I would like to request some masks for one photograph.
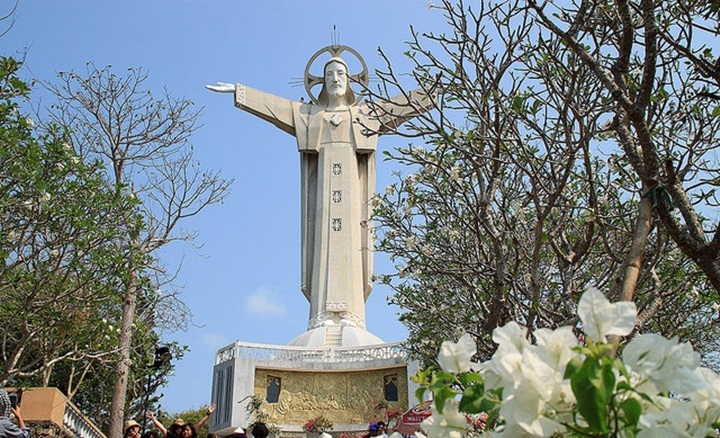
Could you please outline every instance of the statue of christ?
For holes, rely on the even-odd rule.
[[[358,103],[351,87],[352,81],[367,85],[367,68],[355,51],[345,46],[328,46],[315,54],[306,68],[305,81],[312,102],[292,101],[240,84],[219,83],[206,86],[212,91],[234,93],[236,107],[269,122],[296,138],[301,160],[301,289],[310,303],[308,330],[325,325],[341,324],[365,328],[365,302],[372,291],[373,257],[373,241],[370,219],[372,211],[370,201],[375,191],[375,154],[378,136],[388,132],[428,108],[429,99],[416,92],[380,104]],[[346,50],[358,56],[364,68],[360,75],[351,75],[347,64],[339,55]],[[310,63],[322,52],[329,52],[332,56],[324,65],[322,78],[309,75]],[[323,86],[316,99],[308,87],[314,82]]]

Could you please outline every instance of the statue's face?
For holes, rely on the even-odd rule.
[[[339,97],[343,97],[347,91],[347,71],[345,66],[339,62],[332,62],[325,67],[325,86],[327,91],[330,96]]]

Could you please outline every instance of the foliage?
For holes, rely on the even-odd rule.
[[[382,420],[388,429],[390,429],[399,421],[404,411],[398,407],[398,403],[395,402],[391,403],[384,399],[374,403],[373,410],[375,416],[374,421]]]
[[[145,267],[152,260],[144,255],[128,257],[133,251],[127,240],[128,228],[143,228],[143,218],[135,213],[139,199],[122,192],[123,188],[108,181],[106,169],[102,161],[82,158],[74,151],[67,128],[53,123],[44,126],[41,134],[36,134],[34,121],[21,112],[20,107],[31,91],[15,74],[21,65],[11,58],[0,58],[0,65],[0,133],[0,251],[4,262],[0,268],[0,324],[3,328],[1,344],[0,382],[21,386],[57,386],[100,427],[106,427],[113,388],[112,370],[118,359],[123,287],[130,271]],[[138,298],[143,305],[134,323],[135,340],[131,353],[131,416],[143,408],[138,404],[145,399],[148,380],[152,393],[165,382],[172,365],[160,370],[151,370],[146,366],[155,347],[159,342],[157,313],[164,310],[165,297],[159,296],[149,277],[144,275],[139,285]],[[174,356],[179,359],[184,349],[174,344]],[[150,402],[157,402],[157,396],[150,396]]]
[[[493,354],[492,330],[514,319],[533,330],[571,324],[576,319],[573,310],[586,283],[609,289],[612,297],[635,301],[640,309],[639,331],[654,331],[692,341],[708,352],[717,347],[717,295],[711,273],[716,255],[706,254],[704,263],[678,242],[684,237],[665,223],[669,213],[703,224],[699,227],[712,231],[716,225],[692,212],[693,205],[703,208],[713,207],[713,147],[717,143],[720,118],[711,113],[715,106],[702,90],[713,83],[690,73],[675,48],[652,53],[663,58],[664,72],[654,80],[640,80],[644,59],[632,56],[626,65],[613,65],[620,21],[613,15],[617,10],[598,3],[583,2],[588,17],[567,9],[552,15],[574,20],[566,25],[593,43],[595,59],[639,81],[633,85],[652,88],[646,114],[642,115],[663,154],[679,172],[671,197],[676,209],[670,212],[665,192],[640,173],[637,152],[643,148],[636,141],[638,125],[628,119],[614,100],[615,95],[576,47],[546,29],[543,20],[521,2],[484,2],[469,6],[461,2],[444,1],[430,7],[443,13],[449,25],[446,34],[414,34],[406,54],[414,64],[413,85],[438,95],[436,111],[418,115],[397,133],[409,136],[426,135],[426,146],[409,145],[386,153],[387,158],[408,167],[375,201],[375,219],[378,224],[378,249],[389,254],[398,272],[379,276],[395,292],[390,301],[404,310],[400,317],[409,330],[408,348],[413,356],[432,364],[441,338],[456,338],[463,330],[474,336],[479,359]],[[405,87],[392,68],[379,73],[382,90]],[[669,17],[667,32],[685,18]],[[636,19],[641,8],[628,2]],[[694,200],[689,204],[680,198],[686,195]],[[679,108],[693,108],[680,116]]]
[[[231,182],[221,178],[218,172],[205,170],[193,159],[190,138],[196,127],[198,111],[193,110],[191,100],[173,98],[167,91],[158,99],[144,86],[148,75],[140,69],[131,68],[123,75],[116,75],[110,67],[98,68],[89,62],[85,75],[72,72],[59,72],[59,85],[48,85],[58,100],[51,108],[48,122],[71,127],[70,142],[83,158],[104,161],[112,171],[107,180],[120,194],[139,200],[134,211],[143,221],[143,227],[129,227],[127,214],[119,216],[125,221],[126,231],[123,244],[128,245],[127,262],[138,259],[145,261],[139,265],[133,264],[122,284],[122,301],[118,347],[120,354],[116,366],[109,430],[111,435],[120,435],[128,403],[127,396],[131,359],[137,327],[142,324],[173,330],[185,327],[190,313],[179,299],[172,283],[174,277],[160,261],[157,250],[174,241],[192,242],[196,234],[181,228],[183,220],[196,215],[206,207],[224,200]],[[146,290],[159,291],[154,297],[146,294]],[[170,288],[170,293],[163,293],[160,287]]]
[[[628,335],[636,324],[636,309],[633,303],[623,302],[611,304],[598,289],[588,289],[581,297],[577,312],[586,336],[579,341],[574,334],[575,327],[564,326],[554,330],[545,329],[536,333],[536,343],[528,342],[526,329],[513,322],[494,330],[493,337],[499,347],[490,360],[478,365],[468,359],[475,353],[471,338],[465,333],[458,343],[444,342],[439,359],[443,370],[423,370],[415,378],[423,385],[418,392],[419,399],[429,389],[434,397],[432,416],[423,423],[424,430],[432,437],[450,437],[475,436],[468,428],[467,414],[489,413],[488,421],[495,436],[638,436],[716,436],[715,430],[720,424],[720,378],[714,372],[699,366],[699,356],[689,344],[655,334],[640,334],[624,346],[622,359],[614,359],[606,353],[616,347],[607,340],[612,335]]]
[[[325,416],[321,415],[310,419],[302,426],[303,430],[307,432],[314,432],[319,433],[332,431],[333,427],[333,422]]]
[[[117,220],[126,211],[133,211],[136,200],[120,195],[106,185],[104,167],[98,162],[83,162],[67,143],[67,133],[60,127],[54,126],[44,135],[37,138],[33,132],[34,121],[20,112],[18,99],[27,96],[29,89],[15,74],[20,64],[10,58],[0,58],[0,92],[4,99],[0,105],[0,251],[4,261],[0,269],[0,316],[3,328],[1,347],[0,383],[12,379],[19,383],[35,377],[46,384],[55,366],[62,364],[69,366],[113,360],[116,350],[117,333],[112,322],[117,320],[120,299],[116,292],[128,268],[125,258],[128,248],[121,245],[127,222]],[[129,217],[133,224],[141,224],[139,217]]]

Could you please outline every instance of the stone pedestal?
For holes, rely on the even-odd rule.
[[[415,384],[408,379],[417,372],[417,363],[408,364],[398,342],[349,347],[306,347],[271,345],[236,342],[218,351],[214,369],[212,401],[218,407],[211,419],[210,430],[223,437],[239,426],[246,427],[251,421],[247,411],[250,396],[256,395],[265,400],[263,408],[270,416],[269,421],[280,427],[283,432],[280,436],[305,437],[302,427],[309,419],[322,415],[332,420],[334,425],[333,437],[342,432],[359,432],[367,429],[367,423],[375,416],[374,405],[390,396],[390,406],[405,410],[414,403]]]

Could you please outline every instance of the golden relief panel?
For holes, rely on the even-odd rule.
[[[267,396],[268,382],[281,382],[277,403],[265,403],[264,408],[269,415],[271,423],[302,426],[307,420],[322,414],[331,419],[335,425],[344,424],[363,424],[373,419],[377,414],[373,407],[385,399],[385,384],[389,379],[396,383],[398,402],[388,402],[391,408],[407,409],[408,390],[406,367],[401,367],[370,371],[348,372],[301,372],[255,369],[254,393],[265,400]]]

